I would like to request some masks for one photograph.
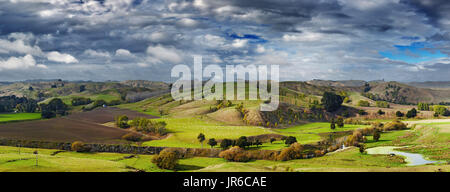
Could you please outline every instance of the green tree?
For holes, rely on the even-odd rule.
[[[323,96],[321,100],[322,103],[324,107],[327,111],[331,112],[335,111],[340,108],[343,102],[343,98],[341,96],[331,92],[324,92]]]
[[[233,141],[229,139],[223,139],[220,144],[220,147],[225,150],[226,149],[232,145]]]
[[[208,145],[212,146],[210,147],[212,148],[217,145],[217,141],[213,138],[212,138],[208,140]]]
[[[332,118],[330,124],[330,128],[334,130],[336,127],[334,120],[334,118]]]
[[[373,132],[373,140],[375,141],[379,141],[381,135],[379,130],[376,128],[375,128]]]
[[[122,128],[128,128],[131,126],[128,124],[128,120],[129,120],[127,116],[125,115],[120,115],[122,116],[118,116],[116,117],[116,121],[115,123],[117,127]]]
[[[285,142],[286,145],[290,145],[297,142],[297,141],[296,137],[290,136],[288,136],[285,141]]]
[[[417,116],[417,110],[414,108],[413,108],[407,112],[406,115],[407,118],[413,118]]]
[[[243,136],[239,137],[236,141],[235,146],[239,146],[240,148],[244,149],[251,144],[249,143],[246,136]]]
[[[343,117],[338,117],[336,123],[339,128],[343,128],[344,126],[344,121]]]
[[[396,111],[396,117],[402,117],[405,115],[400,111]]]
[[[378,116],[379,115],[382,115],[386,113],[380,109],[377,111]]]
[[[270,141],[271,145],[275,140],[276,142],[276,139],[272,137],[271,139],[270,137]]]
[[[198,140],[201,144],[203,149],[203,142],[205,139],[205,135],[202,133],[200,133],[197,137]]]

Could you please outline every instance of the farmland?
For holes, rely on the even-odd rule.
[[[34,120],[42,118],[40,113],[0,113],[0,123],[11,122],[21,121],[30,120]]]

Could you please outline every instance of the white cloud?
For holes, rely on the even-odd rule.
[[[70,63],[76,63],[79,61],[76,58],[69,54],[60,53],[56,51],[52,51],[52,52],[47,53],[47,59],[51,61],[59,62]]]
[[[160,45],[156,45],[158,46],[149,46],[147,49],[147,53],[154,58],[155,58],[161,61],[167,61],[173,63],[178,63],[182,62],[181,52],[174,48],[167,48]]]
[[[179,26],[188,27],[190,28],[195,27],[199,25],[199,24],[200,23],[195,20],[188,18],[184,18],[180,20],[177,23]]]
[[[122,57],[134,57],[134,56],[129,50],[123,49],[117,49],[115,53],[115,56]]]
[[[258,53],[264,53],[265,51],[265,47],[261,45],[257,45],[257,47],[255,51]]]
[[[108,52],[104,51],[97,51],[99,50],[95,51],[97,50],[87,49],[89,50],[85,50],[83,54],[89,57],[100,57],[109,58],[110,56],[110,54]]]
[[[32,46],[25,43],[24,40],[20,39],[15,39],[17,40],[12,41],[1,39],[0,40],[0,51],[3,52],[10,53],[10,52],[26,54],[30,54],[36,56],[42,56],[43,54],[42,50],[37,46]],[[20,36],[16,35],[15,38],[17,38]],[[26,38],[24,37],[22,36],[22,38]]]
[[[306,32],[304,33],[290,35],[288,34],[283,35],[283,40],[287,42],[293,41],[302,42],[308,42],[321,40],[323,37],[323,35],[319,33]]]
[[[235,48],[241,48],[246,46],[248,42],[248,40],[244,39],[236,39],[234,40],[233,41],[232,46]]]
[[[37,64],[32,55],[28,54],[23,57],[11,57],[7,60],[0,60],[0,70],[22,69],[27,69],[33,67],[43,68],[47,68],[47,66],[41,64]]]

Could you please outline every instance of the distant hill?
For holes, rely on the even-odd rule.
[[[47,80],[27,80],[27,81],[7,83],[0,83],[0,96],[16,95],[16,96],[32,98],[41,101],[48,98],[66,96],[87,96],[103,94],[104,95],[111,95],[125,99],[128,94],[137,95],[135,94],[144,92],[146,93],[153,92],[165,91],[169,89],[169,84],[164,82],[142,81],[132,81],[116,82],[112,81],[102,82],[80,81]],[[140,97],[146,97],[145,93]]]
[[[417,87],[424,88],[441,89],[450,89],[450,81],[428,81],[426,82],[408,82],[404,84],[406,84]]]
[[[372,94],[374,98],[371,99],[378,100],[383,100],[395,103],[405,104],[410,103],[414,104],[420,102],[434,103],[445,102],[450,102],[450,90],[437,90],[426,88],[421,88],[396,82],[385,82],[383,83],[370,83],[370,89],[368,93]]]
[[[344,80],[340,81],[324,80],[314,79],[306,82],[309,84],[321,86],[325,86],[342,87],[355,87],[364,86],[366,82],[367,81],[359,80]]]

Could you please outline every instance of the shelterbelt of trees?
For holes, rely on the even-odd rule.
[[[10,96],[6,96],[0,97],[0,112],[15,112],[13,111],[32,113],[37,111],[38,106],[37,101],[23,97],[17,97],[14,95]]]

